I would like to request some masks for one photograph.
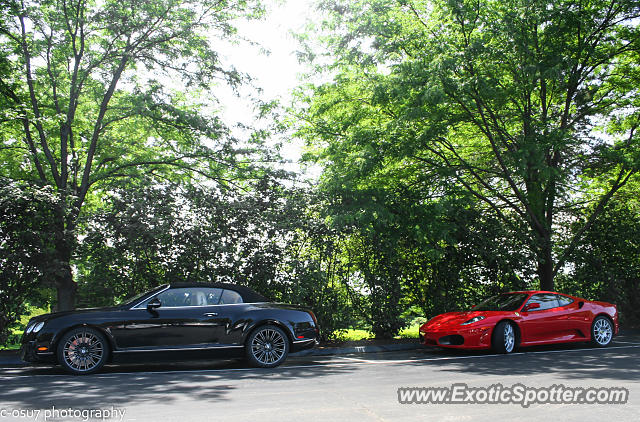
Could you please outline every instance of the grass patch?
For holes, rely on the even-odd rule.
[[[335,338],[335,341],[356,341],[373,339],[374,337],[373,333],[367,330],[361,329],[346,329],[339,331]],[[421,323],[417,322],[405,328],[399,332],[395,339],[402,339],[407,338],[414,339],[418,339],[418,331]]]
[[[345,330],[340,330],[334,339],[337,341],[357,341],[372,338],[372,333],[366,330],[360,329],[347,329]]]

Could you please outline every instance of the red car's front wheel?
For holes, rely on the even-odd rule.
[[[516,329],[512,323],[508,321],[500,321],[494,329],[492,339],[492,348],[497,353],[511,353],[515,349],[516,343]]]

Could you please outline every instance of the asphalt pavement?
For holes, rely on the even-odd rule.
[[[559,419],[565,421],[640,421],[640,334],[617,336],[609,348],[601,349],[582,344],[530,348],[508,355],[429,348],[322,356],[291,356],[282,367],[268,370],[248,368],[241,362],[229,360],[176,363],[135,363],[107,366],[102,373],[86,376],[68,376],[56,367],[0,367],[0,420],[41,421],[65,420],[170,421],[242,421],[246,420],[275,421],[303,420],[308,421],[390,421],[405,420],[452,421],[483,421]],[[472,390],[500,386],[507,388],[519,385],[528,390],[561,387],[565,389],[624,389],[629,392],[625,403],[605,404],[514,403],[504,404],[489,403],[455,404],[448,403],[400,404],[398,388],[407,387],[448,389],[464,383]]]

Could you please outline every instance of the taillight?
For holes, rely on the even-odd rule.
[[[308,311],[309,315],[311,316],[313,321],[316,326],[318,325],[317,319],[315,315],[312,311]]]

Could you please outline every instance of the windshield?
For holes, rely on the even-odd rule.
[[[506,293],[491,297],[472,308],[473,311],[515,311],[520,307],[528,296],[526,293]]]
[[[144,297],[148,295],[150,295],[166,287],[168,285],[164,284],[166,285],[159,286],[155,288],[136,295],[135,296],[131,296],[119,302],[120,305],[133,305],[138,301]]]

